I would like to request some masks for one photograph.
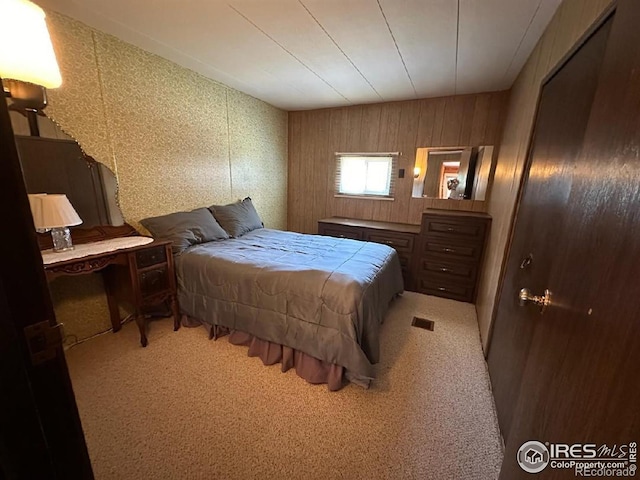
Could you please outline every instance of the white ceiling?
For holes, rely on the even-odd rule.
[[[34,0],[45,8],[60,12],[285,110],[297,110],[501,90],[509,88],[562,0],[107,0]]]

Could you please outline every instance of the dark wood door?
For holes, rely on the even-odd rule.
[[[489,364],[500,420],[506,439],[505,456],[500,479],[533,478],[516,463],[520,447],[532,439],[550,445],[563,444],[626,445],[628,459],[628,445],[640,439],[640,282],[638,278],[640,250],[640,54],[640,4],[634,0],[620,0],[614,19],[599,30],[544,87],[544,93],[585,58],[583,52],[593,52],[590,64],[601,63],[587,121],[574,117],[581,124],[582,134],[568,137],[546,162],[539,163],[536,154],[541,135],[550,124],[561,130],[556,117],[545,117],[545,95],[541,100],[528,178],[517,219],[489,357]],[[552,292],[551,303],[542,316],[534,306],[516,307],[516,291],[526,286],[539,295],[546,287]],[[539,478],[576,478],[575,469],[554,469],[549,465],[539,474]],[[567,98],[583,87],[584,75],[577,69]],[[521,270],[519,263],[533,249],[532,264]],[[529,187],[540,182],[549,187],[538,189]],[[524,235],[531,237],[528,244],[518,239]]]
[[[0,478],[13,479],[89,479],[93,477],[88,455],[62,348],[58,345],[53,358],[38,365],[33,365],[24,328],[44,321],[55,326],[55,318],[46,282],[42,263],[5,100],[0,97],[0,217],[4,221],[0,243],[3,254],[0,263]]]
[[[531,341],[540,319],[537,309],[519,307],[518,294],[520,289],[526,287],[537,293],[545,291],[553,264],[562,253],[557,251],[554,245],[557,229],[563,224],[575,169],[589,118],[612,20],[608,20],[544,86],[541,95],[530,154],[530,168],[519,206],[514,234],[499,304],[499,309],[492,337],[488,360],[500,426],[504,437],[508,439],[514,409],[520,393],[520,383],[528,358]]]

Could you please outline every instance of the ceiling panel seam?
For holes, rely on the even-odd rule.
[[[273,42],[318,78],[333,90],[348,103],[352,105],[352,102],[320,75],[307,65],[303,61],[281,44],[277,40],[271,36],[250,19],[232,5],[228,4],[229,7]]]
[[[303,0],[298,0],[301,5],[307,12],[311,17],[323,31],[336,47],[349,62],[360,75],[376,94],[381,100],[385,100],[384,99],[375,88],[362,72],[355,64],[351,59],[344,51],[335,40],[324,27],[320,22],[312,13],[309,9],[302,1]]]
[[[380,0],[376,0],[378,4],[381,13],[387,26],[389,32],[391,36],[397,51],[403,65],[408,78],[410,82],[414,92],[415,98],[419,98],[413,81],[410,75],[404,59],[401,53],[395,37],[390,26],[381,4],[380,5]]]
[[[539,0],[536,8],[518,44],[503,76],[503,80],[507,78],[509,72],[527,35],[537,15],[542,3],[542,0]]]

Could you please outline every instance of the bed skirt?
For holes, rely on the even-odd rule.
[[[210,339],[216,340],[223,336],[228,336],[228,342],[234,345],[248,347],[248,356],[260,358],[266,367],[280,362],[282,373],[286,372],[293,367],[297,375],[312,384],[327,384],[329,391],[337,391],[350,382],[355,383],[365,388],[369,387],[370,379],[353,378],[346,369],[342,366],[326,362],[289,347],[261,339],[248,333],[237,330],[231,330],[226,327],[211,324],[182,314],[182,326],[191,327],[203,326],[208,330]]]

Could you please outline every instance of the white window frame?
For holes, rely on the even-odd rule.
[[[387,152],[347,153],[335,152],[336,165],[335,186],[335,197],[342,197],[361,198],[376,199],[393,200],[394,190],[394,174],[396,167],[398,152]],[[356,158],[365,160],[365,175],[370,163],[377,162],[384,158],[388,163],[388,175],[386,181],[386,188],[383,190],[368,190],[365,182],[364,189],[356,191],[349,191],[343,188],[343,174],[344,176],[343,159]]]

